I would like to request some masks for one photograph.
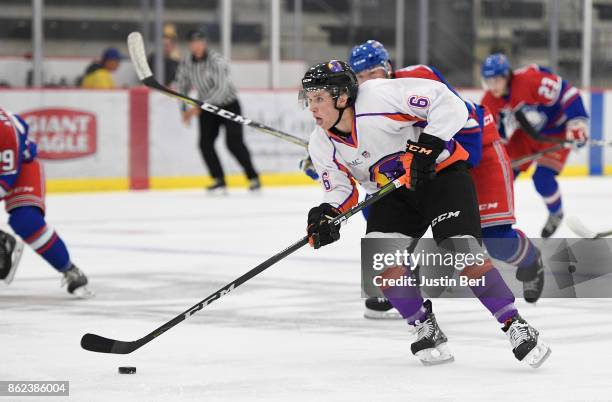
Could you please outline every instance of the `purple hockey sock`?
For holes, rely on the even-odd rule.
[[[518,311],[514,305],[514,296],[501,276],[496,268],[492,266],[489,270],[480,277],[484,277],[484,285],[474,286],[470,286],[473,292],[483,304],[500,323],[504,323],[505,321],[518,313]]]
[[[415,283],[415,286],[381,286],[382,292],[389,301],[410,324],[414,326],[415,320],[424,321],[426,317],[426,311],[423,305],[424,301],[420,293],[419,287]],[[395,266],[397,267],[388,268],[381,276],[385,279],[399,280],[403,277],[414,277],[412,271],[402,266]]]

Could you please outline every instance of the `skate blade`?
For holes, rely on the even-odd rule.
[[[450,363],[454,361],[454,357],[445,343],[439,345],[435,348],[424,349],[416,353],[417,358],[419,358],[422,364],[426,366],[430,366],[443,364]]]
[[[527,354],[523,360],[524,362],[533,368],[538,368],[547,360],[550,355],[552,351],[549,346],[542,342],[538,342],[538,344]]]
[[[11,268],[8,274],[4,279],[4,281],[7,285],[11,284],[13,280],[15,275],[24,249],[24,245],[21,241],[17,240],[13,252]]]
[[[90,290],[85,286],[81,286],[73,291],[71,294],[77,298],[82,299],[89,299],[95,297],[95,292],[94,292]]]
[[[206,190],[206,194],[212,197],[223,197],[228,195],[228,193],[227,189],[217,189],[213,190]]]
[[[387,311],[378,311],[366,308],[364,314],[364,318],[368,319],[381,320],[398,320],[404,318],[400,314],[396,309],[392,309]]]

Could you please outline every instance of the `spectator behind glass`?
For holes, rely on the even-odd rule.
[[[103,54],[100,62],[94,62],[88,66],[82,79],[81,86],[82,88],[93,89],[112,89],[116,87],[112,76],[112,73],[118,69],[122,56],[118,49],[114,48],[107,48]]]
[[[175,81],[180,58],[180,54],[178,49],[176,28],[174,24],[165,24],[163,31],[163,36],[162,41],[164,56],[163,60],[164,62],[164,79],[163,81],[164,85],[169,86]],[[155,60],[155,54],[153,51],[148,58],[148,62],[152,69],[154,75],[158,75],[155,70],[156,65]]]

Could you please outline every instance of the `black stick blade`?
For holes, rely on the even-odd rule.
[[[115,341],[95,334],[87,333],[82,337],[81,342],[81,347],[86,350],[102,353],[112,353],[112,349]]]
[[[81,338],[81,347],[86,350],[100,353],[127,354],[137,349],[140,345],[136,342],[127,342],[110,339],[95,334],[87,333]]]

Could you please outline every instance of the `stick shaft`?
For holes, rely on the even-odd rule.
[[[135,341],[124,341],[116,340],[89,333],[84,335],[81,340],[81,345],[84,349],[102,353],[125,354],[130,353],[148,343],[210,304],[224,296],[273,265],[282,260],[308,243],[308,237],[305,236],[285,249],[266,260],[241,276],[218,290],[209,296],[178,315],[172,319],[143,337]],[[400,177],[382,187],[378,192],[332,220],[332,224],[339,225],[366,207],[374,203],[391,192],[405,184],[405,177]]]
[[[540,158],[548,153],[554,152],[564,148],[564,144],[558,144],[549,148],[527,156],[519,158],[515,160],[511,161],[512,168],[517,168],[526,163]]]
[[[301,138],[252,120],[243,116],[234,113],[205,102],[198,100],[177,92],[162,85],[152,76],[142,79],[143,84],[150,88],[154,89],[169,96],[174,97],[184,102],[198,107],[205,111],[212,113],[229,120],[243,125],[251,127],[300,146],[306,149],[308,148],[308,142]]]

